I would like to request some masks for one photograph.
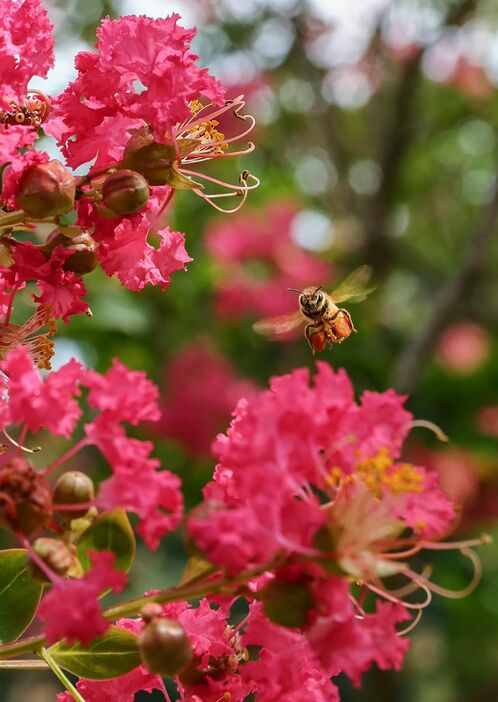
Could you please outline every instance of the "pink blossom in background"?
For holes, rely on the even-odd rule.
[[[468,322],[453,325],[442,334],[438,345],[436,357],[439,365],[447,371],[459,375],[465,375],[475,372],[488,358],[491,351],[491,341],[488,333],[482,326]]]
[[[300,289],[308,285],[326,285],[331,275],[330,266],[296,244],[290,236],[291,223],[297,212],[296,208],[287,202],[269,205],[265,210],[236,216],[231,219],[215,223],[208,232],[206,240],[207,250],[216,261],[220,271],[215,282],[217,310],[222,317],[237,318],[247,315],[268,316],[288,313],[297,309],[297,294],[288,291],[289,286]]]
[[[464,56],[460,56],[457,61],[450,83],[458,90],[471,98],[484,99],[488,98],[495,93],[496,88],[489,78],[483,66],[473,62]]]
[[[233,409],[240,397],[252,397],[257,389],[251,381],[238,378],[228,360],[216,352],[203,339],[181,350],[179,354],[171,360],[165,370],[164,393],[160,403],[161,417],[153,430],[159,435],[177,440],[188,452],[198,456],[206,456],[217,433],[226,427]]]
[[[477,415],[477,427],[482,433],[492,437],[498,438],[498,405],[488,405],[481,408]]]
[[[476,457],[470,452],[457,447],[433,450],[419,446],[410,447],[409,453],[411,460],[422,463],[432,470],[437,474],[443,492],[454,502],[463,507],[464,512],[471,507],[477,498],[479,487],[479,471]]]

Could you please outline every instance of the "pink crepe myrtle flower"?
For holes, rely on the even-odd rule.
[[[245,645],[260,647],[257,660],[251,660],[240,668],[241,676],[253,685],[257,693],[257,699],[263,702],[279,699],[288,702],[298,702],[303,699],[312,699],[318,702],[339,702],[338,690],[330,681],[330,676],[318,660],[307,638],[300,632],[273,624],[264,615],[260,603],[255,602],[250,605],[250,614],[249,623],[244,635]],[[328,643],[329,648],[334,648],[334,642],[331,638]]]
[[[491,342],[488,332],[477,324],[466,322],[453,325],[444,331],[439,342],[436,357],[438,363],[445,371],[459,375],[465,375],[473,373],[483,365],[491,353]]]
[[[116,556],[108,550],[97,553],[90,553],[92,568],[81,578],[71,579],[55,578],[50,592],[44,596],[38,609],[38,616],[45,624],[45,633],[48,641],[52,643],[65,638],[69,644],[79,641],[86,647],[94,638],[105,633],[110,625],[110,621],[103,618],[98,599],[100,594],[108,589],[118,592],[123,589],[127,581],[126,575],[122,572],[114,569],[112,564]]]
[[[169,363],[165,371],[165,395],[161,400],[161,417],[154,427],[158,435],[174,439],[180,442],[188,452],[198,456],[208,455],[212,441],[216,435],[225,425],[235,404],[240,397],[248,397],[254,394],[256,388],[251,381],[237,378],[227,359],[218,354],[200,339],[198,342],[181,350],[179,354]]]
[[[0,401],[1,409],[0,413],[2,429],[10,424],[25,423],[29,431],[38,432],[42,427],[56,435],[70,437],[81,415],[81,410],[74,397],[79,395],[79,385],[83,378],[84,370],[80,363],[73,359],[56,371],[49,374],[42,380],[26,349],[17,346],[0,365],[5,375],[2,380],[3,388]]]
[[[159,246],[154,246],[149,240],[152,227],[163,206],[161,195],[168,197],[167,193],[173,194],[171,189],[162,187],[152,188],[153,193],[146,208],[142,212],[130,217],[121,217],[110,219],[99,215],[97,208],[86,200],[82,200],[78,207],[78,224],[84,228],[91,229],[93,237],[98,245],[97,251],[103,270],[110,276],[115,275],[125,287],[135,291],[142,290],[147,284],[158,285],[164,290],[171,282],[171,276],[175,271],[186,270],[186,264],[192,260],[186,251],[184,235],[167,227],[157,230],[154,235],[159,241]]]
[[[404,559],[424,549],[460,549],[476,566],[476,579],[479,573],[477,558],[469,547],[485,542],[480,539],[452,544],[434,543],[449,531],[455,519],[454,505],[441,491],[435,473],[399,460],[403,442],[413,423],[412,415],[403,408],[404,398],[389,390],[384,393],[365,392],[358,404],[354,398],[351,385],[344,371],[335,372],[322,361],[310,388],[308,370],[299,369],[288,375],[272,379],[270,389],[238,404],[227,435],[218,437],[213,450],[220,460],[212,481],[204,489],[205,502],[191,513],[187,525],[189,535],[210,560],[232,573],[300,557],[321,560],[320,554],[338,564],[344,572],[389,602],[405,602],[400,598],[392,598],[382,579],[398,574],[409,580],[408,593],[421,587],[429,604],[431,592],[447,593],[422,573],[416,573]]]
[[[183,513],[183,502],[180,479],[168,470],[156,470],[160,466],[159,461],[153,461],[153,465],[137,463],[136,467],[128,468],[118,468],[112,477],[101,483],[97,500],[97,504],[103,508],[110,510],[121,507],[138,515],[140,519],[136,530],[151,549],[156,549],[164,535],[173,531],[179,526]],[[139,483],[137,486],[137,476],[139,476]]]
[[[106,417],[115,421],[126,421],[134,425],[146,420],[153,420],[159,417],[158,402],[159,393],[157,387],[148,379],[143,371],[134,371],[127,368],[119,359],[114,358],[111,369],[104,375],[88,369],[85,375],[85,384],[89,389],[88,401],[91,406],[106,413]]]
[[[34,153],[29,149],[23,157],[18,150],[32,145],[38,138],[38,128],[48,112],[49,106],[48,98],[38,91],[29,91],[28,85],[33,76],[45,78],[54,61],[52,26],[49,20],[47,12],[39,0],[1,0],[0,5],[0,165],[11,161],[13,168],[18,162],[25,163],[27,154]],[[10,188],[8,167],[3,175],[3,184],[2,201],[6,201]]]
[[[52,26],[49,20],[47,12],[39,0],[25,0],[21,3],[17,0],[3,0],[0,4],[0,97],[4,102],[10,99],[21,100],[25,97],[30,79],[35,75],[44,78],[54,63]]]
[[[124,16],[114,20],[106,18],[97,30],[96,52],[80,52],[75,60],[78,76],[56,100],[48,129],[57,137],[69,164],[74,167],[87,162],[97,156],[96,170],[120,159],[131,129],[137,128],[146,123],[151,126],[158,141],[167,141],[175,125],[188,119],[191,114],[189,103],[203,95],[221,106],[224,95],[224,89],[207,71],[196,66],[197,56],[190,51],[189,46],[195,32],[178,26],[179,15],[175,14],[163,19],[152,19],[145,16]]]
[[[327,283],[331,273],[330,266],[304,250],[293,241],[290,234],[291,223],[296,213],[295,207],[285,202],[270,205],[264,212],[241,215],[229,221],[216,223],[209,232],[206,241],[207,249],[220,268],[219,278],[216,282],[217,308],[222,316],[235,318],[249,314],[268,316],[290,313],[298,308],[295,296],[287,291],[289,287],[300,289],[308,285]]]
[[[43,428],[54,434],[70,439],[83,412],[76,399],[80,394],[80,385],[89,388],[88,404],[99,412],[94,420],[84,425],[85,436],[40,473],[40,478],[50,474],[86,446],[93,445],[99,449],[111,467],[112,476],[104,481],[93,504],[104,509],[122,508],[139,516],[138,531],[150,548],[156,548],[161,538],[178,527],[183,515],[183,499],[179,477],[166,470],[160,470],[160,462],[151,456],[153,446],[151,442],[128,437],[121,421],[137,426],[140,422],[154,420],[159,416],[158,390],[141,371],[132,371],[115,359],[111,368],[105,375],[85,369],[74,359],[56,371],[49,373],[42,379],[27,350],[19,346],[8,353],[0,368],[4,374],[0,379],[0,429],[20,451],[27,431],[36,432]],[[21,424],[20,443],[10,439],[7,429],[13,424]],[[64,509],[64,505],[57,505],[55,509]]]
[[[95,159],[90,173],[96,173],[120,161],[132,134],[151,135],[157,142],[171,145],[179,187],[185,187],[180,185],[181,176],[194,176],[196,180],[186,185],[215,208],[223,210],[210,195],[205,194],[197,180],[203,179],[237,197],[242,196],[238,209],[251,189],[259,182],[244,170],[237,185],[231,185],[186,167],[214,158],[224,158],[251,152],[254,147],[251,143],[243,151],[228,152],[230,144],[243,138],[254,126],[254,118],[239,114],[244,105],[243,96],[224,101],[225,89],[206,70],[196,66],[197,56],[188,48],[196,31],[178,26],[179,15],[174,14],[164,19],[153,19],[143,16],[123,16],[116,20],[104,19],[97,33],[96,52],[80,52],[75,59],[78,76],[56,100],[47,129],[58,141],[69,165],[75,167]],[[228,112],[232,113],[234,122],[240,122],[237,135],[227,137],[216,129],[219,123],[216,118]]]
[[[33,299],[42,306],[50,306],[51,313],[54,318],[62,318],[66,323],[70,315],[79,314],[88,311],[88,304],[82,300],[87,291],[82,279],[72,271],[64,270],[64,264],[71,255],[71,251],[61,246],[57,246],[47,258],[38,247],[30,242],[14,242],[11,248],[13,263],[8,269],[3,269],[2,274],[9,283],[11,290],[15,292],[28,281],[35,281],[40,291],[40,295],[33,295]]]
[[[332,576],[315,587],[314,593],[316,609],[313,620],[307,629],[307,637],[313,650],[329,675],[334,676],[342,672],[348,676],[356,686],[360,685],[362,675],[375,662],[380,670],[393,669],[400,669],[409,646],[409,640],[399,635],[396,625],[410,619],[410,615],[401,605],[387,602],[377,602],[375,614],[363,613],[359,616],[352,603],[347,580],[336,576]]]

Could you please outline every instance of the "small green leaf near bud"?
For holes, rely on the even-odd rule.
[[[43,163],[28,169],[24,174],[21,180],[17,200],[20,206],[29,217],[40,219],[66,213],[73,209],[76,191],[76,182],[74,176],[56,159]]]
[[[150,672],[168,676],[174,676],[187,666],[193,657],[193,652],[184,628],[180,623],[174,620],[154,618],[144,626],[138,638],[140,653],[143,663]]]

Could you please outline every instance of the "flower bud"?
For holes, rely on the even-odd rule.
[[[75,553],[75,548],[57,539],[45,537],[39,537],[33,544],[33,548],[36,553],[52,572],[63,577],[69,574],[71,570],[75,571],[78,564]],[[30,567],[34,577],[43,582],[49,582],[48,578],[38,565],[31,561]]]
[[[104,205],[116,215],[127,215],[135,213],[144,207],[148,200],[150,192],[147,181],[141,174],[131,170],[122,169],[114,172],[109,175],[103,183],[101,191]]]
[[[172,167],[176,157],[174,147],[170,144],[164,144],[155,141],[153,136],[147,129],[143,129],[136,132],[128,142],[125,148],[122,162],[125,167],[137,172],[144,176],[150,185],[166,185],[169,181]]]
[[[144,622],[147,623],[157,618],[161,618],[163,613],[163,609],[161,605],[157,603],[153,602],[148,602],[140,611],[141,616]]]
[[[92,480],[84,473],[77,471],[68,471],[59,477],[54,489],[54,503],[63,505],[80,504],[85,504],[93,500],[95,495],[94,486]],[[57,510],[58,514],[68,519],[75,519],[83,516],[88,512],[88,508],[84,508],[80,510]]]
[[[28,216],[38,219],[66,213],[73,209],[76,187],[76,182],[74,176],[56,159],[43,163],[28,169],[21,178],[19,192],[17,196],[18,203]]]
[[[52,511],[52,499],[49,485],[41,475],[34,470],[30,463],[23,458],[15,458],[0,469],[0,525],[22,533],[29,536],[44,526],[49,521]]]
[[[142,660],[147,669],[151,672],[169,676],[175,675],[188,665],[194,655],[184,628],[178,621],[162,618],[154,618],[147,623],[138,637],[138,643]]]
[[[276,578],[268,583],[262,591],[261,596],[264,611],[267,617],[273,622],[282,626],[294,628],[304,627],[308,619],[308,614],[313,602],[313,598],[308,585],[304,582],[296,582],[284,580]]]
[[[81,275],[88,273],[95,269],[98,264],[97,245],[95,241],[88,232],[82,231],[75,236],[69,237],[59,230],[55,230],[49,236],[45,244],[39,248],[48,256],[56,246],[61,245],[67,249],[74,252],[63,264],[63,269],[67,271],[71,271]]]

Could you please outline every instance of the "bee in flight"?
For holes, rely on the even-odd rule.
[[[286,333],[305,323],[305,336],[314,354],[324,350],[327,345],[331,348],[333,343],[339,343],[356,331],[350,314],[346,309],[340,308],[336,304],[349,300],[351,302],[359,302],[365,299],[374,288],[367,287],[372,271],[371,267],[364,265],[356,269],[330,294],[325,293],[320,286],[316,287],[307,287],[303,291],[290,289],[299,293],[299,310],[294,313],[261,320],[252,325],[257,333],[272,336]]]

